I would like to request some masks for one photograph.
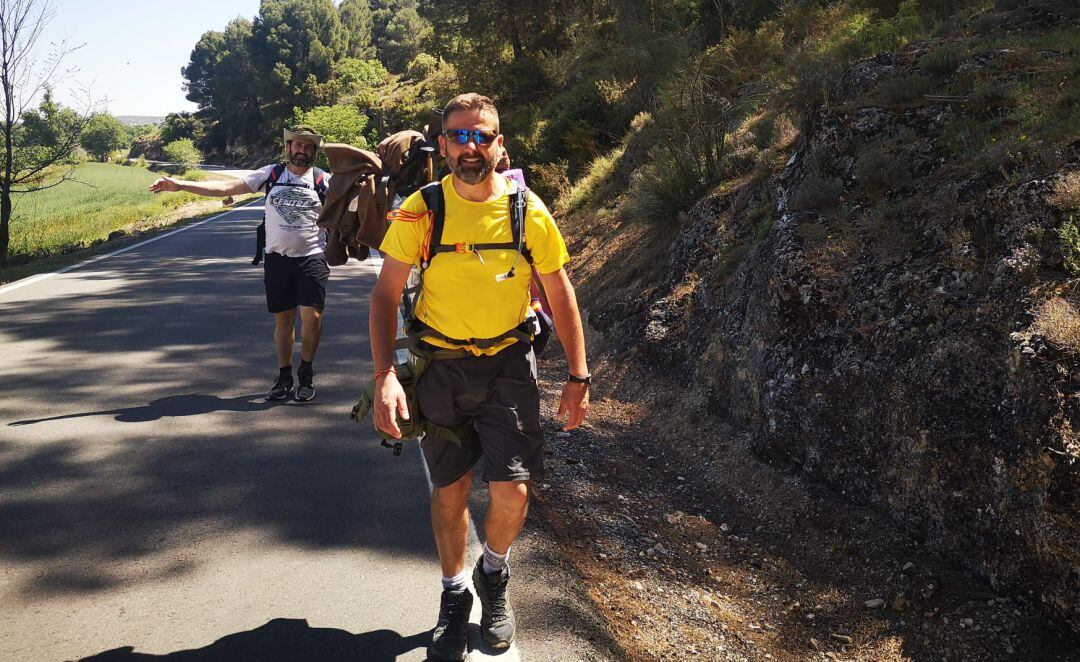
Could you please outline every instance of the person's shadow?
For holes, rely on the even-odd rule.
[[[262,394],[248,395],[225,399],[213,395],[193,394],[167,396],[154,400],[146,405],[125,408],[68,414],[38,419],[30,419],[11,422],[9,426],[23,426],[44,422],[94,416],[115,414],[115,420],[123,422],[145,422],[157,420],[164,417],[194,416],[219,411],[251,412],[264,410],[273,407],[276,403],[264,401]]]
[[[378,630],[356,635],[340,629],[310,627],[306,620],[279,618],[253,630],[228,635],[203,648],[173,652],[162,655],[136,653],[131,645],[110,650],[82,659],[78,662],[138,662],[149,661],[184,662],[390,662],[406,652],[426,646],[430,639],[430,630],[405,637],[391,630]]]

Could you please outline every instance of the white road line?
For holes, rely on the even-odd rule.
[[[216,220],[240,209],[253,208],[258,206],[250,203],[214,216],[210,218],[182,227],[106,254],[96,256],[80,262],[49,273],[35,275],[19,280],[0,288],[0,295],[43,280],[81,268],[88,265],[135,249],[171,236],[194,228]],[[261,206],[261,199],[256,201]]]

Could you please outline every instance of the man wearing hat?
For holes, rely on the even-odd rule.
[[[297,372],[296,401],[307,402],[315,396],[313,363],[321,335],[326,283],[330,274],[325,255],[325,233],[316,225],[322,206],[320,191],[330,176],[312,166],[324,138],[309,126],[298,126],[284,130],[286,163],[266,165],[241,179],[225,181],[191,181],[162,177],[150,186],[151,192],[182,191],[208,196],[227,196],[264,191],[266,196],[264,281],[269,312],[275,315],[274,341],[279,373],[265,398],[269,400],[285,400],[293,393],[294,381],[292,372],[295,318],[299,308],[301,323],[301,362]]]

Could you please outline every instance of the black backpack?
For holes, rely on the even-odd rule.
[[[287,167],[287,163],[279,162],[273,166],[269,176],[257,189],[267,195],[275,185],[286,186],[296,186],[307,187],[302,183],[277,183]],[[256,231],[256,251],[252,261],[252,265],[259,265],[264,259],[266,239],[265,220],[265,207],[264,216]],[[321,204],[325,202],[327,188],[324,171],[314,166],[314,189],[317,193]]]
[[[416,285],[405,289],[402,298],[402,317],[409,336],[409,343],[414,344],[429,334],[456,345],[474,345],[482,349],[493,346],[507,338],[514,337],[527,343],[531,342],[537,356],[543,351],[551,332],[551,321],[541,312],[529,317],[520,325],[493,338],[483,339],[455,339],[447,337],[421,322],[415,315],[415,308],[422,290],[424,273],[438,254],[448,252],[476,252],[495,249],[514,250],[531,265],[533,261],[531,253],[525,244],[524,235],[528,196],[528,190],[520,186],[509,196],[510,218],[512,237],[511,242],[503,242],[468,244],[442,244],[442,235],[445,223],[445,200],[441,182],[437,181],[423,186],[419,189],[427,207],[432,215],[432,226],[428,255],[420,262]],[[517,259],[508,271],[498,279],[514,278],[517,267]],[[531,277],[531,268],[526,276]]]
[[[393,182],[395,195],[403,200],[423,186],[437,179],[437,173],[435,161],[438,157],[438,151],[436,146],[424,140],[415,142],[405,154],[400,168],[394,173],[384,175],[384,185]]]

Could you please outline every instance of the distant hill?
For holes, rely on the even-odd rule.
[[[121,123],[127,126],[135,126],[147,124],[151,124],[158,125],[162,123],[165,117],[160,116],[116,116]]]

